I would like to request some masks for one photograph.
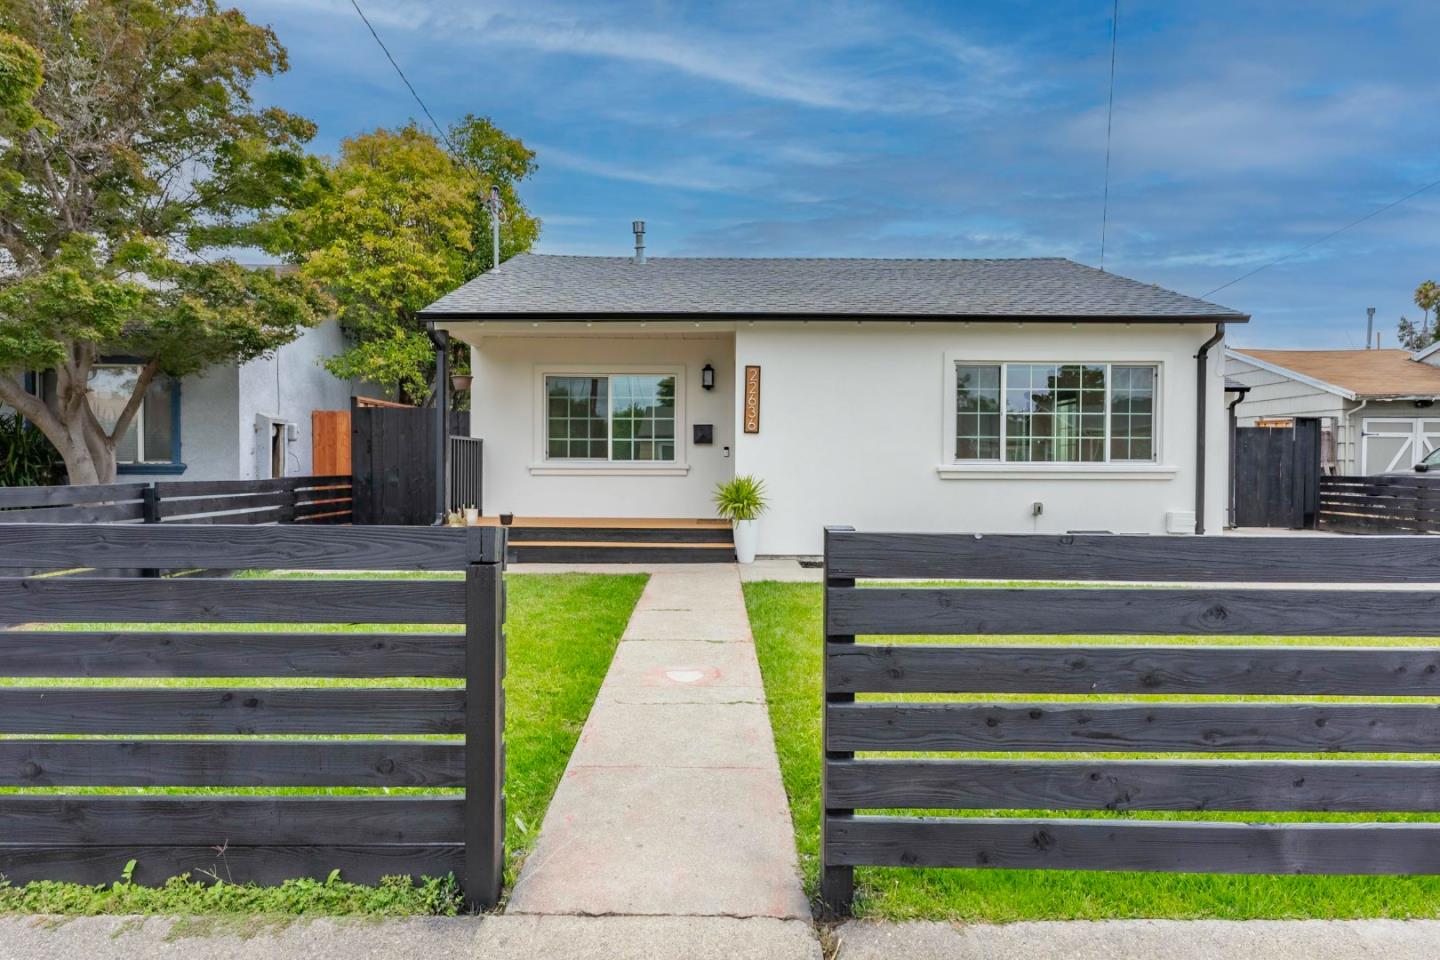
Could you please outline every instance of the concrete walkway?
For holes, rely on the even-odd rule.
[[[733,565],[706,564],[654,572],[635,609],[566,772],[551,803],[536,848],[525,863],[506,909],[507,914],[764,918],[807,922],[810,914],[797,872],[792,830],[738,573]]]

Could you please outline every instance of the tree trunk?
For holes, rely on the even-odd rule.
[[[16,377],[0,370],[0,400],[10,405],[49,439],[65,463],[69,483],[73,485],[115,482],[117,469],[114,436],[106,436],[95,421],[88,400],[88,365],[78,368],[62,366],[57,371],[57,395],[54,409],[36,396],[25,391]],[[127,410],[130,416],[125,416],[115,435],[127,428],[133,417],[133,411]],[[145,376],[136,393],[142,393],[150,380]]]

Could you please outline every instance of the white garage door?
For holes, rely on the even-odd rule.
[[[1408,470],[1440,445],[1440,418],[1366,418],[1362,425],[1361,452],[1361,472],[1366,475]]]

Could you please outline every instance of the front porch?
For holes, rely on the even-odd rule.
[[[735,560],[732,532],[729,522],[713,519],[515,517],[509,526],[508,561],[531,563],[727,563]],[[497,516],[483,516],[476,523],[491,527],[500,523]]]

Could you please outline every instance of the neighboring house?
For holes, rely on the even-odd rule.
[[[180,380],[159,376],[150,386],[139,414],[117,449],[120,477],[150,476],[191,480],[250,479],[311,473],[311,411],[349,409],[352,385],[332,375],[317,362],[344,349],[345,339],[337,320],[328,319],[268,356],[242,364],[220,364]],[[92,381],[92,402],[103,424],[110,426],[131,394],[140,364],[116,357],[96,366]],[[49,378],[43,375],[33,379],[45,393]]]
[[[1063,260],[646,259],[638,243],[635,258],[520,255],[469,282],[423,311],[421,317],[472,345],[472,435],[484,440],[485,510],[524,516],[694,518],[713,516],[714,486],[738,474],[755,474],[767,484],[771,507],[759,526],[761,554],[818,554],[827,523],[888,530],[1194,532],[1199,497],[1204,532],[1220,532],[1226,511],[1227,419],[1219,346],[1224,324],[1246,322],[1242,313]]]
[[[1250,389],[1234,411],[1241,427],[1298,417],[1321,419],[1323,473],[1346,475],[1368,475],[1408,470],[1440,443],[1440,343],[1414,354],[1402,349],[1342,350],[1264,350],[1226,348],[1226,375]]]

